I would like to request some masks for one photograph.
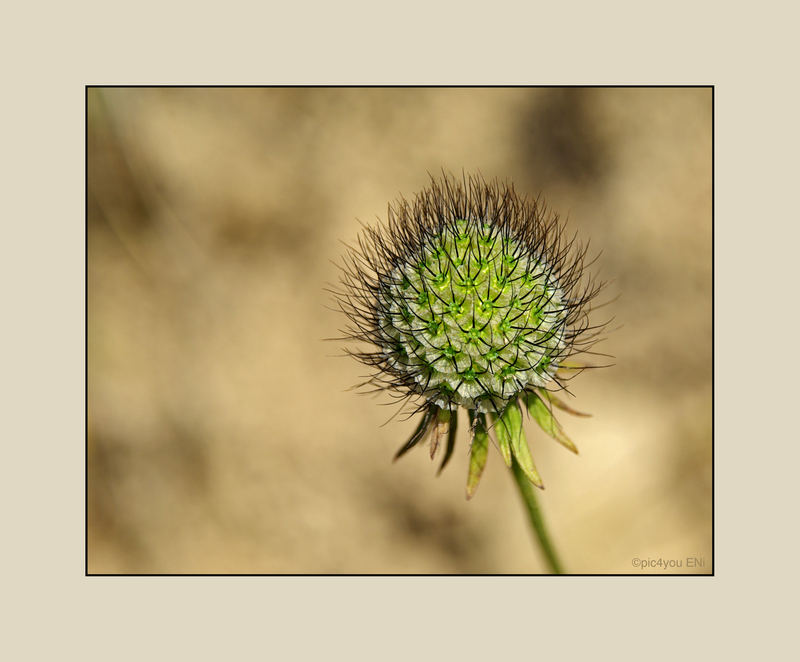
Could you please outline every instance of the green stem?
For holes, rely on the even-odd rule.
[[[512,458],[512,472],[524,503],[527,509],[530,522],[538,540],[542,552],[552,573],[557,574],[563,574],[563,569],[547,532],[537,500],[533,486],[524,473],[517,460]]]

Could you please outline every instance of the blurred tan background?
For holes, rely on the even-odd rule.
[[[338,277],[332,263],[359,231],[358,219],[370,223],[400,193],[410,196],[443,168],[511,179],[520,192],[543,195],[602,255],[596,265],[619,300],[606,309],[621,325],[598,349],[615,355],[615,367],[585,373],[572,382],[575,408],[593,413],[590,419],[559,418],[582,452],[576,457],[529,425],[528,437],[546,488],[540,502],[568,572],[637,572],[633,558],[683,561],[681,572],[711,572],[711,323],[711,91],[706,89],[90,89],[88,99],[89,572],[96,573],[524,573],[544,571],[510,475],[494,449],[475,499],[464,500],[467,441],[463,427],[453,460],[440,478],[421,447],[393,465],[390,460],[414,428],[414,421],[384,423],[395,410],[345,390],[365,371],[322,339],[336,334],[344,319],[324,307],[331,302],[322,288]],[[704,567],[687,568],[686,557],[704,559]]]

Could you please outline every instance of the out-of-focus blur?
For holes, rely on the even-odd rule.
[[[392,420],[391,399],[347,392],[366,370],[328,341],[345,322],[323,289],[339,277],[333,264],[364,223],[385,216],[387,203],[401,194],[410,197],[443,169],[511,180],[519,192],[542,196],[601,255],[595,264],[615,301],[597,313],[598,320],[615,315],[608,338],[595,349],[614,355],[611,368],[587,371],[571,382],[571,405],[594,416],[579,419],[562,412],[558,418],[581,451],[576,457],[526,422],[527,437],[547,489],[538,495],[552,534],[569,573],[641,573],[636,559],[681,562],[681,567],[648,567],[645,572],[711,572],[712,515],[711,90],[654,89],[90,89],[88,96],[88,565],[90,573],[524,573],[545,571],[512,480],[495,448],[475,498],[464,500],[468,440],[464,420],[453,460],[440,477],[421,446],[392,465],[392,457],[413,430],[416,421]]]

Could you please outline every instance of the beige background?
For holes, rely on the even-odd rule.
[[[594,319],[615,315],[618,322],[601,349],[617,357],[615,367],[584,374],[572,382],[576,408],[593,412],[593,419],[560,418],[582,451],[576,458],[530,427],[529,438],[547,487],[541,501],[568,571],[584,573],[640,572],[636,559],[680,562],[671,572],[711,572],[711,95],[709,89],[90,89],[88,246],[89,254],[89,571],[95,573],[526,573],[543,571],[510,478],[495,451],[476,499],[464,502],[468,442],[463,428],[454,460],[440,479],[421,449],[394,466],[389,462],[415,424],[396,420],[380,427],[396,410],[346,391],[365,370],[350,359],[335,358],[341,345],[324,343],[346,320],[332,311],[324,285],[339,278],[331,262],[358,233],[358,219],[373,220],[398,193],[411,194],[426,184],[428,172],[470,170],[511,179],[522,193],[543,194],[602,255],[597,263],[602,277],[613,281],[604,298],[620,297]]]
[[[756,362],[752,376],[741,368],[741,302],[758,300],[765,310],[782,311],[790,329],[796,320],[785,285],[794,279],[796,228],[786,220],[794,206],[797,93],[784,82],[790,78],[796,16],[784,5],[766,3],[762,21],[743,6],[679,3],[657,17],[638,3],[517,8],[494,16],[426,6],[425,22],[413,2],[405,13],[361,12],[348,5],[336,25],[325,12],[310,21],[307,7],[285,8],[276,27],[273,9],[226,17],[203,10],[187,25],[187,8],[156,6],[145,1],[109,31],[109,9],[100,3],[48,8],[15,8],[4,48],[8,55],[7,87],[18,93],[5,108],[3,175],[15,184],[4,191],[9,217],[28,221],[9,224],[2,265],[9,316],[4,331],[8,407],[3,418],[6,457],[0,486],[6,531],[3,559],[10,570],[3,591],[7,629],[1,647],[17,660],[81,655],[85,659],[193,656],[198,659],[276,655],[288,660],[338,654],[405,659],[422,651],[473,660],[528,651],[558,656],[597,655],[605,650],[622,659],[673,659],[677,656],[780,655],[791,649],[792,563],[799,545],[792,510],[798,450],[791,438],[794,408],[793,359]],[[108,81],[145,82],[442,82],[716,82],[716,296],[715,471],[717,570],[715,578],[174,578],[85,578],[83,536],[84,359],[83,282],[83,83]],[[453,50],[451,43],[478,34],[481,48]],[[787,330],[777,323],[770,337],[778,354]],[[412,34],[420,48],[386,48],[393,42],[407,43]],[[754,267],[759,278],[741,278],[743,262]]]

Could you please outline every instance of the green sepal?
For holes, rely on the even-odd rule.
[[[398,459],[414,446],[425,438],[430,430],[439,408],[435,405],[430,405],[426,410],[419,425],[408,441],[395,455],[394,462]]]
[[[508,422],[504,418],[510,407],[506,407],[502,414],[498,416],[495,412],[491,417],[494,424],[493,428],[500,452],[506,465],[511,468],[511,428]]]
[[[553,394],[545,389],[538,389],[537,393],[544,399],[548,400],[552,405],[570,414],[581,417],[591,417],[591,414],[578,411],[572,408]]]
[[[495,427],[498,438],[502,435],[507,435],[514,457],[530,482],[543,490],[543,483],[534,464],[526,439],[522,425],[522,413],[518,403],[516,399],[507,405]]]
[[[475,414],[474,410],[468,410],[472,434],[468,474],[466,489],[466,496],[468,500],[473,496],[478,486],[487,461],[488,454],[489,436],[486,428],[485,415],[482,413]]]
[[[529,413],[544,431],[569,450],[578,455],[578,450],[574,443],[568,438],[550,410],[540,396],[535,393],[527,390],[524,395],[525,400]]]
[[[457,411],[455,411],[450,415],[448,434],[444,457],[437,473],[438,476],[448,463],[452,455],[455,444],[457,429],[457,419],[458,421]]]

